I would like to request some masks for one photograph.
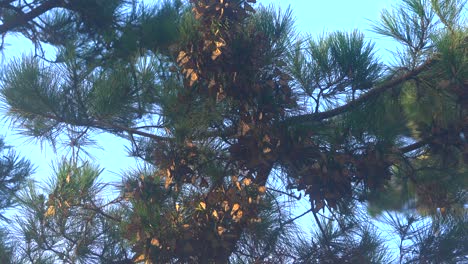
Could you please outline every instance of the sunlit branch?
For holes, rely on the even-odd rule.
[[[388,81],[383,84],[372,89],[355,100],[351,101],[346,104],[328,111],[316,113],[301,115],[288,118],[285,122],[288,126],[289,125],[306,122],[320,121],[329,118],[342,114],[364,103],[388,90],[393,88],[403,83],[404,82],[413,78],[425,70],[436,62],[434,59],[429,59],[424,63],[420,66],[413,70],[395,79]]]

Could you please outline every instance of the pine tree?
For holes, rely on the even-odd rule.
[[[0,160],[0,262],[9,263],[13,260],[14,245],[9,242],[10,230],[4,227],[10,220],[5,213],[5,210],[11,209],[16,206],[18,201],[17,196],[21,189],[25,186],[29,176],[33,173],[33,169],[29,161],[23,158],[18,157],[11,147],[5,145],[4,141],[0,137],[0,151],[1,155]]]
[[[14,61],[4,69],[1,92],[9,116],[25,134],[52,143],[68,138],[74,154],[89,142],[88,136],[94,131],[107,132],[129,140],[132,145],[131,154],[144,162],[144,168],[128,171],[119,187],[120,193],[115,200],[105,201],[98,179],[99,170],[76,155],[60,164],[49,187],[39,191],[32,184],[21,197],[23,213],[19,220],[20,255],[25,262],[106,263],[120,262],[173,263],[385,263],[391,260],[370,220],[388,211],[413,212],[426,218],[412,232],[415,217],[391,221],[402,241],[412,240],[410,244],[401,243],[399,262],[453,262],[466,260],[466,214],[468,106],[468,36],[464,0],[404,0],[392,11],[384,10],[374,28],[377,33],[392,38],[401,45],[392,65],[384,65],[375,54],[375,48],[359,31],[331,33],[318,38],[302,38],[294,29],[292,12],[256,6],[254,0],[214,0],[166,1],[152,7],[124,1],[73,1],[47,0],[26,5],[21,1],[3,1],[1,33],[20,32],[38,45],[49,43],[58,49],[55,61],[45,60],[40,53]],[[311,238],[303,237],[295,220],[304,215],[311,215],[317,228]],[[310,209],[295,218],[289,208],[302,197],[310,201]]]

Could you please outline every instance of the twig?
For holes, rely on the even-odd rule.
[[[301,214],[297,216],[287,220],[281,223],[280,224],[280,228],[282,228],[286,225],[287,225],[304,216],[310,212],[314,212],[313,211],[312,207],[311,209],[309,209]]]

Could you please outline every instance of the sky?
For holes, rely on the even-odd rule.
[[[384,61],[389,61],[389,50],[395,49],[396,44],[391,40],[381,37],[370,31],[372,22],[378,21],[382,8],[390,8],[399,1],[393,0],[319,0],[257,0],[258,4],[267,5],[271,4],[284,10],[289,6],[292,10],[296,24],[296,31],[306,36],[315,37],[328,32],[339,31],[350,31],[357,29],[364,33],[367,39],[376,43],[377,53]],[[40,181],[47,181],[52,175],[52,164],[57,162],[66,152],[59,148],[59,153],[54,153],[51,147],[46,144],[41,145],[36,141],[21,136],[7,120],[3,121],[0,125],[0,135],[4,136],[7,144],[13,146],[20,155],[30,159],[37,169],[33,179]],[[100,146],[86,149],[97,164],[104,168],[103,181],[110,181],[119,182],[123,171],[135,165],[135,160],[127,156],[125,148],[129,143],[110,134],[101,134],[94,137]],[[5,39],[7,45],[0,55],[0,62],[4,67],[11,59],[20,57],[25,53],[30,53],[33,47],[30,42],[24,39],[10,36]],[[53,56],[53,50],[46,48],[46,56]],[[307,209],[304,204],[298,211]]]
[[[314,37],[329,32],[338,31],[350,31],[357,29],[364,33],[367,39],[376,43],[378,50],[377,54],[384,59],[388,57],[388,50],[394,48],[394,42],[370,32],[372,21],[378,21],[382,8],[389,8],[398,1],[394,0],[330,0],[326,1],[310,0],[293,0],[289,1],[279,0],[258,0],[257,3],[267,6],[272,5],[284,10],[290,7],[295,18],[296,31],[306,36]],[[66,153],[62,152],[56,153],[46,144],[41,145],[36,141],[21,136],[5,119],[0,126],[0,134],[6,138],[6,143],[12,146],[22,155],[30,159],[36,167],[35,179],[46,179],[50,177],[51,169],[51,163],[56,162]],[[125,142],[111,135],[101,134],[93,138],[98,142],[99,147],[86,149],[91,153],[91,157],[105,169],[103,176],[108,180],[119,181],[121,171],[136,163],[133,159],[126,157]],[[18,58],[25,54],[30,53],[33,47],[28,40],[9,35],[5,40],[6,44],[5,50],[0,55],[0,63],[6,66],[11,59]],[[46,48],[46,55],[52,56],[54,51]]]
[[[315,37],[338,30],[343,31],[351,31],[357,29],[364,33],[367,39],[376,43],[377,53],[384,60],[389,57],[387,49],[394,49],[395,43],[388,39],[378,36],[370,31],[372,22],[378,21],[382,8],[391,8],[391,4],[396,4],[397,0],[330,0],[326,1],[310,0],[258,0],[257,5],[273,6],[285,10],[290,7],[295,18],[296,32],[307,37]],[[0,123],[0,135],[5,137],[6,144],[13,146],[20,155],[30,159],[36,168],[36,173],[32,176],[39,181],[46,181],[52,177],[52,166],[62,159],[67,153],[64,148],[58,148],[58,153],[54,153],[53,149],[46,143],[42,145],[36,141],[18,134],[18,132],[11,123],[2,118],[4,124]],[[135,159],[128,157],[126,151],[129,146],[128,142],[109,134],[99,134],[93,138],[99,145],[95,147],[89,147],[85,149],[91,154],[89,158],[104,169],[102,176],[104,181],[110,181],[119,182],[123,171],[136,165]],[[32,43],[23,38],[9,35],[5,40],[6,46],[0,56],[0,64],[7,65],[10,60],[21,57],[22,55],[31,53],[33,48]],[[53,58],[54,54],[53,49],[45,47],[46,57]]]

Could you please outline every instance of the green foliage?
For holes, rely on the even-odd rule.
[[[467,231],[466,226],[467,222],[466,215],[461,215],[439,216],[429,220],[414,215],[408,214],[401,216],[394,214],[387,213],[384,217],[383,221],[393,228],[394,233],[399,237],[399,263],[427,262],[444,263],[458,263],[467,261],[466,253]]]
[[[418,52],[425,48],[427,44],[428,34],[435,26],[432,22],[435,16],[434,11],[428,1],[424,0],[404,0],[401,5],[395,8],[391,11],[385,10],[381,13],[381,22],[375,28],[376,32],[386,36],[392,37],[406,46],[413,52]],[[440,1],[432,1],[436,3]]]
[[[311,240],[303,240],[296,245],[297,257],[298,255],[297,263],[391,263],[388,254],[388,250],[382,243],[382,239],[376,234],[375,227],[368,225],[359,223],[358,221],[366,221],[358,216],[352,216],[340,217],[335,222],[325,218],[321,218],[316,222],[320,228],[314,232]]]
[[[15,60],[3,69],[0,90],[8,116],[26,135],[54,143],[68,138],[72,157],[58,165],[47,188],[40,188],[33,182],[23,191],[16,235],[0,246],[7,256],[11,256],[13,242],[17,241],[15,256],[23,262],[40,263],[111,263],[115,262],[176,263],[386,263],[392,261],[372,221],[389,211],[418,213],[418,217],[391,216],[388,220],[401,240],[399,262],[466,261],[465,232],[468,147],[467,38],[465,1],[404,0],[391,11],[385,9],[373,30],[400,43],[393,65],[384,66],[376,54],[374,45],[357,30],[348,33],[339,31],[305,39],[295,32],[292,12],[254,6],[255,0],[166,1],[150,6],[134,1],[49,1],[34,1],[26,7],[21,0],[0,5],[0,15],[5,21],[0,27],[0,33],[21,32],[36,44],[49,43],[58,49],[56,61],[47,61],[37,55]],[[115,199],[105,199],[108,188],[98,180],[101,170],[82,160],[79,154],[94,131],[111,133],[129,140],[131,155],[141,159],[143,169],[131,169],[116,188],[120,192]],[[316,224],[310,238],[301,233],[298,218],[312,216]],[[291,208],[306,196],[306,212],[294,217]],[[0,199],[3,186],[7,186],[7,206],[20,186],[0,185]],[[13,181],[19,183],[30,172],[19,168]],[[40,12],[30,18],[25,11]],[[25,162],[17,161],[21,168],[29,168]]]
[[[50,262],[61,261],[65,263],[108,263],[127,259],[127,243],[122,239],[118,223],[122,210],[117,207],[116,200],[107,201],[103,199],[105,185],[98,182],[98,177],[101,171],[97,168],[88,164],[79,165],[62,162],[57,167],[54,175],[47,187],[38,189],[32,181],[20,196],[22,216],[17,218],[18,230],[18,235],[21,239],[17,248],[18,256],[23,257],[22,261],[28,261],[34,263],[43,261]]]
[[[17,192],[19,192],[22,188],[30,175],[32,174],[33,170],[31,163],[27,160],[23,158],[18,157],[13,150],[9,147],[5,145],[3,139],[0,139],[0,150],[1,154],[0,163],[0,219],[4,220],[5,216],[1,214],[3,210],[7,209],[14,206],[17,202],[16,198]]]
[[[14,247],[8,242],[10,241],[8,235],[7,230],[6,232],[3,228],[1,229],[0,230],[0,261],[2,261],[2,263],[14,263],[13,258],[14,260]]]
[[[305,95],[314,99],[315,109],[316,113],[319,109],[332,107],[328,103],[335,100],[341,95],[346,94],[350,95],[354,100],[355,92],[370,89],[376,82],[380,76],[382,68],[374,54],[374,44],[364,42],[364,35],[356,30],[351,33],[336,32],[308,41],[304,49],[299,43],[291,55],[291,63],[290,70],[293,76],[298,80],[299,88],[303,90]],[[325,104],[318,104],[322,97],[325,99]]]
[[[300,232],[299,228],[292,217],[292,209],[287,201],[283,201],[273,193],[269,193],[262,206],[259,216],[259,221],[256,222],[245,231],[240,239],[238,247],[230,259],[231,263],[251,263],[255,261],[266,263],[276,262],[283,263],[291,262],[293,258],[290,253],[294,251],[297,244],[303,236]]]

